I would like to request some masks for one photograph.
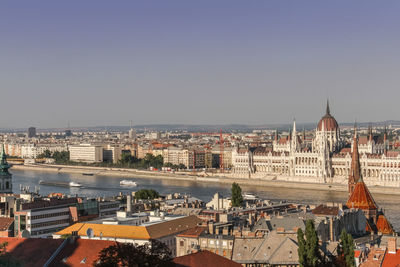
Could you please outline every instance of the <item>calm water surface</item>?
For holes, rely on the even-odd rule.
[[[121,192],[126,193],[145,188],[150,188],[155,190],[162,194],[177,193],[188,193],[205,201],[209,201],[216,192],[220,192],[224,196],[230,195],[230,184],[225,184],[185,181],[180,181],[146,178],[139,178],[130,179],[138,182],[138,187],[129,189],[120,186],[119,182],[125,178],[96,175],[92,176],[85,176],[81,174],[73,174],[33,171],[11,170],[13,177],[13,183],[14,193],[19,193],[19,189],[20,185],[29,186],[33,190],[35,186],[39,186],[39,180],[50,181],[57,181],[66,182],[73,181],[82,184],[83,188],[68,188],[40,185],[40,193],[46,195],[52,192],[59,192],[72,195],[77,194],[81,196],[93,197],[102,196],[112,196]],[[241,186],[244,192],[252,192],[261,197],[275,201],[285,200],[289,202],[293,202],[307,204],[314,204],[330,202],[340,202],[344,203],[347,199],[347,193],[343,192],[339,192],[312,190],[261,187],[251,186]],[[400,230],[400,196],[394,195],[373,194],[375,200],[379,206],[385,210],[385,214],[396,230]]]

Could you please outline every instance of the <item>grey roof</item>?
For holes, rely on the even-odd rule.
[[[284,228],[285,230],[286,231],[293,230],[296,228],[300,228],[303,230],[305,230],[305,222],[301,219],[296,217],[292,217],[286,216],[284,217],[272,217],[270,220],[270,222],[272,230],[276,230],[278,228]]]
[[[236,238],[232,255],[232,260],[241,263],[257,263],[294,265],[298,263],[298,255],[297,251],[298,247],[296,240],[298,235],[294,234],[281,234],[274,231],[264,238]]]

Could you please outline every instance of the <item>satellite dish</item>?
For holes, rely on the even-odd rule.
[[[30,238],[30,236],[31,236],[29,231],[25,230],[24,229],[21,233],[21,237],[24,238]]]
[[[94,232],[92,228],[88,228],[86,232],[86,233],[89,238],[93,238],[94,236]]]

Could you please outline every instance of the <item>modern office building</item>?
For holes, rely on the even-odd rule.
[[[81,162],[92,163],[103,162],[103,146],[99,145],[83,144],[79,144],[81,145],[73,145],[69,146],[70,158],[71,161],[76,161]]]
[[[28,138],[31,138],[36,137],[36,129],[35,127],[31,127],[29,128],[28,129]]]

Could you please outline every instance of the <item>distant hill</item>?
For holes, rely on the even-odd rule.
[[[157,124],[135,125],[134,127],[138,132],[153,131],[176,131],[199,132],[219,132],[221,128],[223,132],[250,132],[257,129],[265,129],[272,130],[287,131],[292,128],[292,124],[266,124],[256,125],[236,124],[216,125],[174,124]],[[93,127],[74,127],[70,130],[77,131],[88,131],[99,132],[103,131],[116,132],[126,132],[131,128],[128,126],[95,126]],[[382,127],[385,125],[400,126],[400,121],[396,120],[387,120],[389,121],[375,122],[357,122],[358,127],[367,127],[371,125],[374,127]],[[297,123],[296,126],[298,131],[304,130],[311,130],[316,128],[317,123]],[[66,130],[66,128],[38,128],[37,132],[62,132]],[[27,131],[27,129],[12,129],[0,128],[0,132],[4,133],[9,132],[13,132],[22,133]],[[354,122],[346,122],[344,123],[339,123],[340,126],[345,127],[349,127],[354,125]]]

